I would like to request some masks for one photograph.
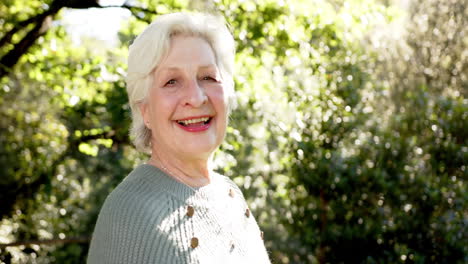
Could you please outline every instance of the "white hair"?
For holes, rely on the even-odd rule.
[[[197,13],[173,13],[160,16],[153,22],[137,37],[129,48],[127,81],[127,91],[132,113],[132,123],[130,135],[137,150],[149,153],[151,150],[151,131],[145,125],[139,106],[146,98],[153,83],[153,71],[169,51],[171,38],[176,35],[193,36],[199,37],[207,41],[213,50],[216,60],[216,64],[220,72],[221,78],[225,84],[225,92],[228,98],[228,110],[232,105],[232,100],[234,96],[234,84],[233,79],[234,57],[235,51],[233,38],[227,27],[223,18],[212,15]]]

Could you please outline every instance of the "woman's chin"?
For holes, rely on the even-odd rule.
[[[216,149],[216,148],[220,145],[213,142],[208,143],[208,142],[203,143],[201,142],[189,142],[181,147],[183,155],[188,157],[191,158],[204,158],[208,159],[211,155]]]
[[[210,156],[217,148],[221,143],[224,137],[218,134],[223,134],[215,130],[215,127],[211,127],[205,131],[199,132],[194,132],[182,131],[182,133],[178,135],[178,143],[179,149],[183,151],[186,154],[191,153],[194,157],[203,156]]]

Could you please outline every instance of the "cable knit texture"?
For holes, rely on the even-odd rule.
[[[121,263],[230,263],[270,263],[259,228],[245,201],[239,188],[227,177],[216,174],[209,185],[193,189],[177,181],[154,166],[143,164],[132,171],[107,198],[102,208],[97,221],[88,255],[88,264]]]

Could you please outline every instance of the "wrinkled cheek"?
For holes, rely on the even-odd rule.
[[[220,123],[221,128],[217,129],[216,142],[216,148],[218,148],[223,142],[226,137],[226,126],[223,126],[222,127]]]
[[[230,91],[229,89],[225,89],[222,93],[223,93],[223,100],[225,107],[226,110],[225,110],[227,117],[232,111],[232,110],[236,108],[237,104],[235,96],[234,91]]]
[[[219,120],[222,122],[219,122],[219,131],[218,129],[220,136],[219,134],[220,139],[220,143],[219,141],[220,145],[222,140],[223,141],[226,135],[227,128],[228,122],[228,118],[227,113],[228,112],[224,113],[222,120]]]
[[[222,103],[222,108],[225,113],[227,113],[228,108],[229,100],[228,94],[224,92],[220,92],[220,96],[219,94],[220,100],[221,105]]]
[[[218,136],[221,142],[224,138],[226,133],[226,129],[228,124],[228,119],[227,102],[224,97],[220,97],[218,102],[217,109],[216,109],[218,117],[217,124],[217,130]]]

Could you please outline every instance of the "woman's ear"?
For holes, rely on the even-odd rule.
[[[149,120],[150,120],[149,116],[148,105],[144,102],[142,102],[138,104],[139,109],[142,116],[143,121],[145,125],[148,129],[151,129]]]

